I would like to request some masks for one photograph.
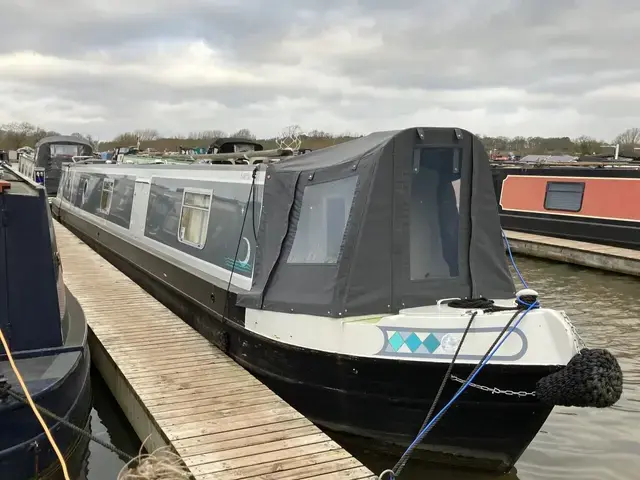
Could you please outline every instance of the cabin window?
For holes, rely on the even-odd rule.
[[[410,277],[413,282],[433,278],[450,278],[459,276],[459,255],[460,165],[461,152],[460,148],[442,147],[418,148],[414,151],[410,197],[409,253],[410,257]]]
[[[99,209],[101,213],[109,214],[112,202],[114,187],[114,180],[106,178],[103,179],[101,196]]]
[[[343,247],[345,231],[353,201],[358,178],[354,175],[340,180],[318,184],[310,184],[305,187],[293,244],[288,259],[288,263],[306,264],[337,264]]]
[[[555,210],[573,212],[579,212],[582,207],[584,193],[585,183],[581,182],[547,182],[544,206],[545,210]]]
[[[211,207],[212,191],[202,191],[185,189],[183,196],[178,232],[178,241],[201,249],[205,245]]]

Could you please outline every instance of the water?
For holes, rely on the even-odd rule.
[[[504,480],[625,480],[637,479],[640,469],[640,430],[636,427],[640,422],[640,302],[636,301],[640,287],[640,280],[573,266],[516,256],[516,261],[529,285],[540,293],[540,300],[546,306],[566,311],[588,345],[593,348],[608,348],[618,359],[624,372],[625,389],[623,397],[615,407],[605,410],[556,408],[511,473],[498,477]],[[104,384],[94,379],[94,410],[92,414],[92,430],[127,452],[135,454],[140,444]],[[436,479],[441,480],[483,480],[499,478],[494,475],[429,466],[410,461],[400,478],[408,480]],[[93,443],[90,448],[86,480],[114,480],[123,463],[114,454]],[[352,450],[352,453],[376,473],[393,466],[397,462],[397,457]]]
[[[93,408],[91,412],[91,431],[93,435],[115,446],[133,456],[138,454],[141,443],[106,385],[96,370],[92,369]],[[124,460],[120,459],[117,455],[104,447],[95,443],[91,442],[85,454],[83,471],[78,480],[115,480],[118,474],[124,465]]]

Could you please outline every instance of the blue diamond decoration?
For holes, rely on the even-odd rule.
[[[414,333],[411,333],[407,338],[404,343],[410,348],[411,352],[415,352],[422,343],[418,336]]]
[[[404,341],[404,340],[401,335],[397,332],[395,332],[389,339],[389,343],[396,352],[397,352],[399,348],[403,345]]]
[[[423,343],[429,352],[429,353],[433,353],[440,345],[441,342],[438,339],[434,334],[429,334],[429,336],[425,339]]]

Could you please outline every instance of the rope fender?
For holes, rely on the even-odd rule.
[[[555,406],[607,408],[615,404],[621,397],[623,389],[623,373],[617,360],[608,350],[583,348],[580,352],[573,357],[565,367],[539,380],[536,385],[536,397],[545,404]]]

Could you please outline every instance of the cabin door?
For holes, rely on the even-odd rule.
[[[136,179],[132,205],[131,224],[131,230],[134,235],[144,236],[145,227],[150,188],[150,179]]]

